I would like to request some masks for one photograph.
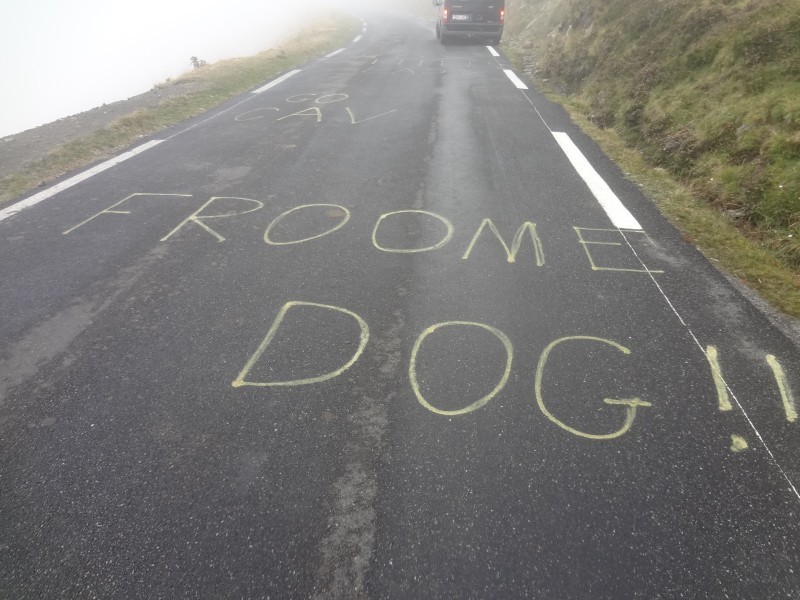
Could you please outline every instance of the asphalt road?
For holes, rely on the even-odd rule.
[[[439,45],[429,21],[366,13],[364,33],[337,53],[162,135],[119,164],[0,212],[0,598],[532,598],[553,599],[800,598],[800,350],[667,223],[652,204],[557,107],[533,89],[519,89],[506,59],[480,44]]]

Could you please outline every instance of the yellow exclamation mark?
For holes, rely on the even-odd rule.
[[[771,355],[766,355],[766,361],[773,371],[780,393],[786,415],[787,421],[791,423],[797,420],[798,415],[785,372],[775,356]]]
[[[732,411],[732,406],[729,397],[727,386],[723,378],[718,359],[718,351],[715,345],[708,345],[706,351],[706,356],[711,368],[713,378],[716,388],[718,399],[719,411]]]
[[[706,357],[710,366],[717,393],[719,411],[731,411],[733,407],[731,403],[727,385],[724,380],[719,362],[718,354],[718,350],[716,346],[710,345],[706,347]],[[742,452],[748,448],[748,443],[743,437],[733,434],[731,438],[732,443],[730,449],[734,453]]]

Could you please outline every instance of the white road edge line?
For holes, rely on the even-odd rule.
[[[129,159],[163,142],[165,140],[153,140],[107,161],[93,167],[73,177],[51,187],[11,206],[1,211],[0,212],[0,222],[55,195],[88,179]]]
[[[592,166],[568,135],[562,132],[551,132],[554,137],[575,169],[587,185],[616,228],[626,230],[642,230],[641,226],[603,179]]]
[[[301,72],[299,69],[295,69],[281,76],[261,87],[253,91],[252,94],[259,94],[276,86],[293,76]]]
[[[678,319],[702,354],[707,358],[707,352],[688,323],[684,319],[661,286],[653,273],[649,271],[647,266],[639,256],[634,247],[628,239],[624,230],[619,230],[630,249],[644,269],[649,275],[651,280],[673,313]],[[763,437],[738,399],[725,380],[723,379],[727,390],[767,453],[773,464],[787,482],[792,493],[800,500],[800,491],[780,464]],[[556,134],[550,127],[531,98],[523,91],[523,95],[528,100],[547,129],[555,136]]]
[[[345,48],[341,48],[325,56],[325,58],[331,58],[341,53],[345,50]]]
[[[734,401],[768,455],[774,465],[783,477],[794,495],[800,500],[800,492],[788,474],[783,468],[777,459],[734,392],[730,387],[724,377],[722,380],[729,395]],[[702,354],[708,359],[707,351],[701,343],[690,326],[684,319],[659,283],[652,272],[648,271],[650,278],[669,307],[686,330],[693,341],[699,349]],[[624,240],[641,265],[647,271],[647,267],[623,231],[621,231]]]
[[[529,89],[525,83],[521,81],[521,80],[512,70],[508,69],[504,69],[504,72],[507,76],[518,89],[525,90]]]
[[[501,55],[491,46],[486,46],[486,47],[491,54],[495,57],[499,57]]]
[[[362,35],[358,35],[353,39],[353,43],[357,43],[358,42],[362,39]]]
[[[165,141],[178,136],[244,103],[246,99],[235,105],[185,129],[163,140],[153,140],[85,171],[75,176],[0,211],[0,222],[57,194],[145,151]],[[276,86],[302,71],[295,69],[281,76],[252,92],[250,98]]]
[[[0,211],[0,222],[55,195],[88,179],[168,140],[216,117],[230,109],[213,115],[209,118],[163,140],[153,140],[87,170],[9,207]],[[292,76],[300,72],[300,70],[293,70],[252,92],[251,97],[269,89],[281,83]],[[246,99],[233,107],[240,105],[246,101]]]

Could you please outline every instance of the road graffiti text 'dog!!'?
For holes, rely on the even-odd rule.
[[[355,312],[339,306],[299,301],[290,301],[283,305],[265,336],[233,382],[233,387],[288,388],[320,383],[337,378],[358,362],[368,345],[370,335],[368,323]],[[510,338],[502,331],[488,324],[465,321],[447,321],[432,325],[417,336],[410,355],[408,370],[409,383],[419,404],[432,413],[450,417],[466,415],[482,409],[501,393],[509,380],[514,361],[514,347]],[[488,332],[500,343],[495,347],[490,344],[485,351],[493,357],[504,356],[504,367],[496,384],[490,392],[478,398],[467,398],[461,408],[445,409],[437,406],[435,400],[426,396],[420,383],[419,368],[424,359],[420,357],[423,348],[430,339],[441,335],[442,330],[478,330]],[[303,310],[347,316],[357,325],[358,343],[352,354],[344,357],[338,367],[312,376],[284,380],[268,379],[253,373],[257,363],[270,361],[264,357],[278,332],[290,316],[298,322],[304,322]],[[622,398],[604,398],[603,403],[618,410],[623,408],[622,424],[608,432],[585,431],[557,416],[548,400],[545,383],[548,376],[548,364],[554,351],[573,354],[590,349],[599,349],[617,356],[615,362],[624,368],[624,359],[633,353],[630,349],[613,340],[585,335],[574,335],[560,338],[548,344],[541,354],[536,367],[534,397],[540,412],[551,422],[570,434],[586,439],[602,441],[619,438],[632,430],[639,408],[652,408],[653,404],[638,397]],[[798,418],[793,395],[782,367],[774,355],[766,355],[765,360],[773,372],[788,423],[794,423]],[[709,346],[706,351],[710,369],[710,374],[718,391],[720,410],[731,410],[720,368],[717,347]],[[738,436],[734,436],[734,452],[748,445]]]
[[[365,320],[352,311],[338,306],[298,301],[289,301],[282,307],[266,335],[232,384],[234,388],[247,387],[293,387],[325,382],[340,376],[360,359],[369,341],[369,327]],[[505,333],[498,329],[482,323],[461,321],[450,321],[436,324],[428,328],[417,338],[412,351],[408,371],[411,387],[420,404],[433,413],[446,416],[456,416],[469,414],[485,406],[502,392],[508,381],[512,368],[514,353],[512,342]],[[499,381],[489,393],[470,402],[462,408],[447,410],[436,407],[431,400],[423,396],[418,375],[419,353],[428,338],[447,328],[478,328],[489,332],[501,342],[505,355],[505,365]],[[359,341],[356,350],[337,368],[315,376],[298,379],[261,381],[251,379],[251,373],[272,343],[288,315],[297,309],[334,312],[348,316],[357,324]],[[626,399],[604,399],[606,405],[624,407],[624,419],[622,425],[613,431],[605,433],[596,433],[583,431],[560,420],[548,407],[543,391],[543,382],[549,357],[552,351],[560,346],[583,344],[601,344],[617,350],[624,356],[629,355],[632,351],[614,341],[596,337],[582,336],[563,337],[549,344],[541,356],[537,366],[535,395],[538,407],[549,420],[571,434],[592,440],[611,440],[622,436],[631,429],[639,408],[653,405],[638,398]]]

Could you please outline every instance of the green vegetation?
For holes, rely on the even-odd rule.
[[[618,156],[658,202],[663,211],[705,251],[787,313],[800,317],[800,0],[517,0],[509,9],[507,47],[517,63],[548,87],[595,136]]]
[[[150,135],[202,113],[232,97],[242,93],[278,74],[341,46],[354,35],[359,24],[353,19],[331,18],[321,20],[278,50],[270,50],[251,57],[228,60],[213,64],[196,64],[194,70],[175,80],[162,84],[161,88],[172,88],[166,98],[158,106],[136,112],[82,138],[73,141],[53,150],[41,160],[23,170],[0,180],[0,203],[31,190],[42,182],[110,156],[131,145],[139,138]]]

